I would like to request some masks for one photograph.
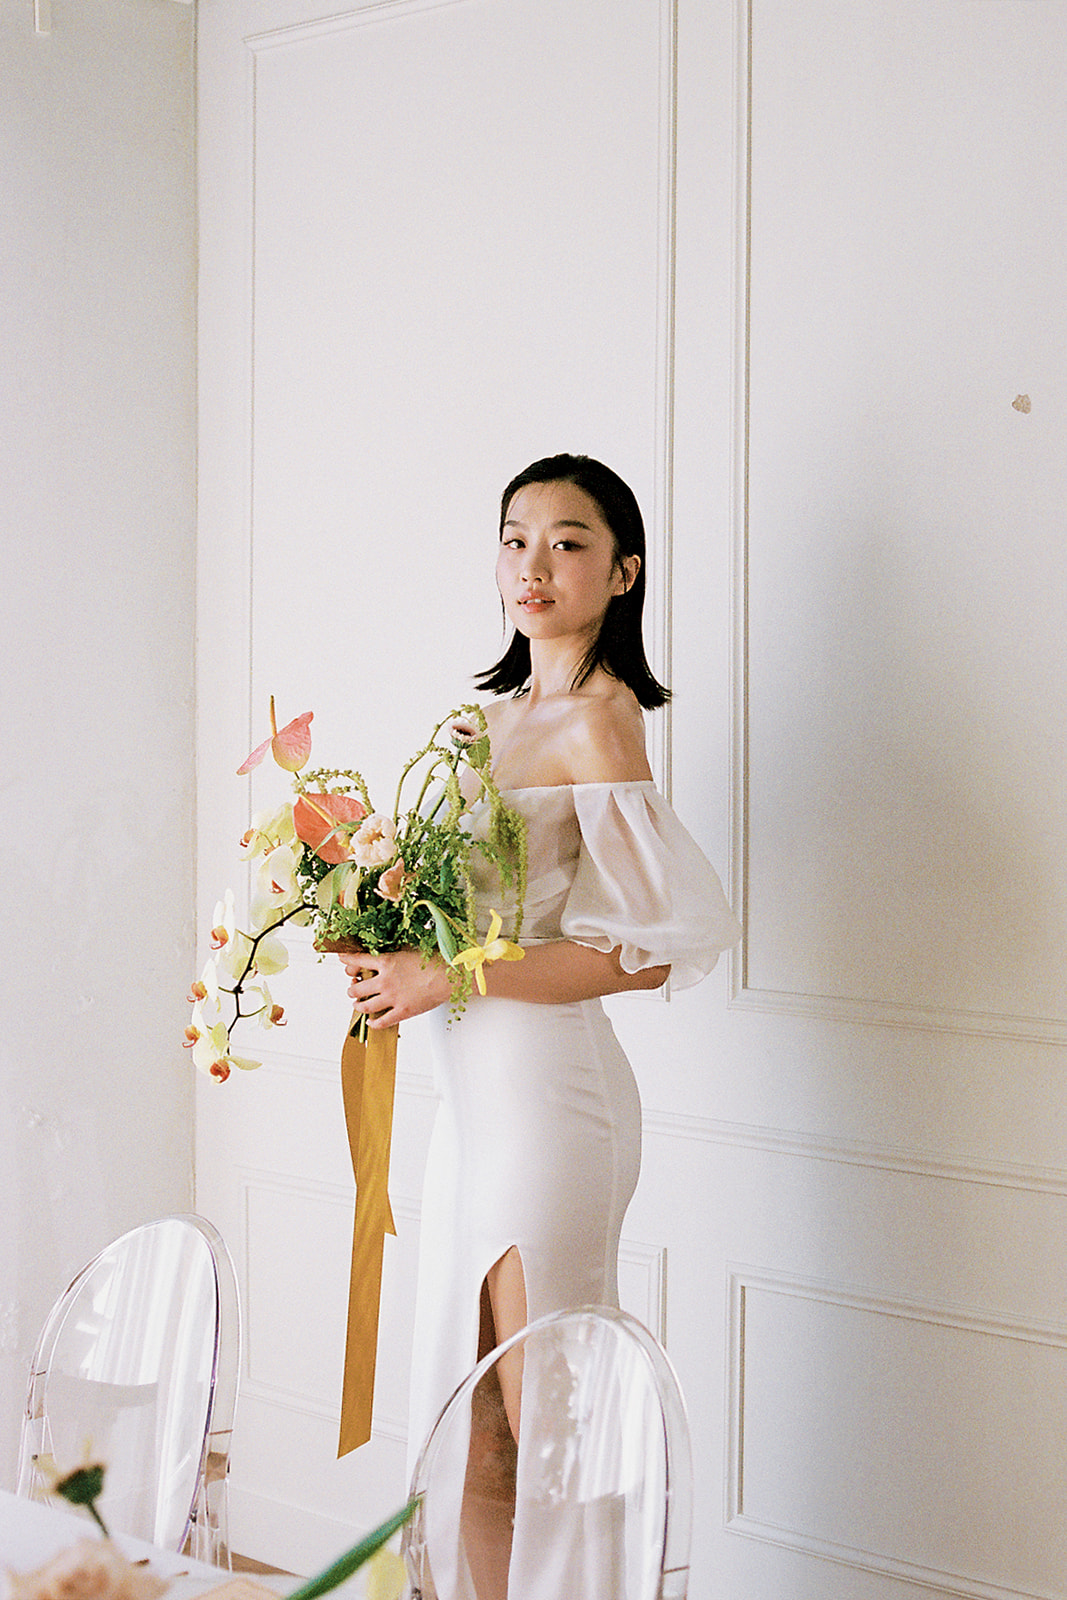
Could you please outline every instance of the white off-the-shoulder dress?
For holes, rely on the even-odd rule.
[[[633,1074],[600,1000],[545,1005],[474,995],[460,1018],[449,1025],[444,1006],[433,1015],[435,1064],[440,1101],[428,1155],[423,1198],[409,1436],[413,1460],[440,1410],[477,1360],[481,1288],[489,1268],[513,1245],[521,1255],[530,1321],[552,1310],[593,1304],[618,1305],[617,1254],[623,1218],[638,1177],[641,1145],[640,1103]],[[528,881],[520,943],[527,946],[563,938],[607,952],[618,947],[627,972],[669,964],[673,988],[691,986],[741,934],[714,870],[651,780],[510,790],[503,797],[527,819]],[[511,927],[496,874],[487,867],[476,885],[481,929],[495,907]]]

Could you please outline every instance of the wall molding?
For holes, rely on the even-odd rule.
[[[639,1308],[632,1303],[627,1307],[655,1336],[665,1346],[667,1341],[667,1251],[665,1246],[647,1244],[622,1236],[619,1247],[619,1269],[629,1266],[642,1274],[645,1287],[645,1304]]]
[[[254,1192],[311,1200],[343,1208],[347,1219],[351,1217],[354,1203],[353,1187],[328,1181],[284,1176],[272,1171],[239,1167],[235,1169],[238,1184],[242,1236],[239,1256],[242,1304],[249,1308],[251,1289],[249,1280],[250,1198]],[[246,1339],[242,1357],[242,1394],[267,1404],[300,1414],[318,1417],[337,1425],[340,1419],[340,1393],[336,1403],[323,1401],[320,1396],[299,1385],[277,1385],[254,1376],[249,1366],[250,1342]],[[385,1438],[404,1444],[407,1438],[407,1416],[392,1413],[377,1400],[374,1411],[373,1436]],[[394,1216],[418,1228],[421,1210],[418,1195],[391,1192],[390,1200]]]
[[[955,1600],[1062,1600],[1062,1594],[1049,1591],[1027,1591],[984,1582],[946,1571],[883,1556],[878,1553],[815,1538],[740,1514],[728,1524],[727,1533],[814,1557],[822,1561],[890,1578],[922,1588],[936,1591],[937,1596],[948,1596]]]
[[[470,0],[367,0],[363,5],[351,6],[335,13],[245,35],[244,44],[254,54],[299,42],[304,39],[323,37],[373,23],[384,22],[428,11],[468,4]]]
[[[735,959],[731,972],[732,985],[728,1005],[736,1009],[803,1016],[920,1031],[945,1032],[992,1038],[1008,1038],[1022,1042],[1061,1045],[1067,1043],[1067,1020],[992,1013],[818,994],[803,994],[747,987],[743,956]]]
[[[1067,1325],[1037,1323],[958,1306],[883,1295],[836,1283],[728,1263],[727,1270],[728,1321],[726,1398],[727,1448],[724,1521],[726,1532],[809,1555],[832,1563],[893,1578],[965,1600],[1061,1600],[1050,1591],[1031,1592],[986,1582],[970,1575],[909,1562],[870,1549],[829,1540],[747,1514],[744,1507],[746,1299],[750,1289],[808,1300],[819,1304],[1067,1351]]]
[[[711,1146],[724,1146],[857,1167],[1042,1194],[1067,1196],[1067,1169],[1000,1162],[914,1150],[851,1139],[723,1121],[686,1114],[652,1110],[644,1114],[645,1135],[691,1140]]]

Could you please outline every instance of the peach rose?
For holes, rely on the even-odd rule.
[[[10,1600],[156,1600],[168,1587],[166,1582],[146,1569],[132,1564],[109,1539],[86,1538],[60,1552],[42,1567],[29,1574],[10,1573]]]
[[[376,891],[379,896],[393,903],[399,903],[407,883],[415,876],[406,870],[402,857],[398,859],[382,873],[378,880]]]

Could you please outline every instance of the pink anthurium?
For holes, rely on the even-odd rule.
[[[366,807],[352,796],[336,793],[307,793],[298,796],[293,809],[293,819],[298,838],[312,849],[323,861],[336,865],[350,858],[350,831],[336,824],[360,823],[367,815]]]
[[[298,772],[309,760],[311,749],[310,722],[314,716],[312,712],[301,714],[279,731],[276,722],[274,696],[270,697],[271,736],[252,751],[237,771],[239,776],[249,773],[261,763],[269,749],[272,753],[277,764],[289,772]]]

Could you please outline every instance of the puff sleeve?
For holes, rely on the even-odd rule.
[[[561,918],[562,937],[607,952],[619,946],[622,968],[630,974],[656,965],[670,965],[673,985],[681,989],[696,983],[714,967],[720,953],[736,943],[742,931],[729,906],[717,874],[671,808],[650,782],[576,785],[574,795],[581,840],[577,869]]]

